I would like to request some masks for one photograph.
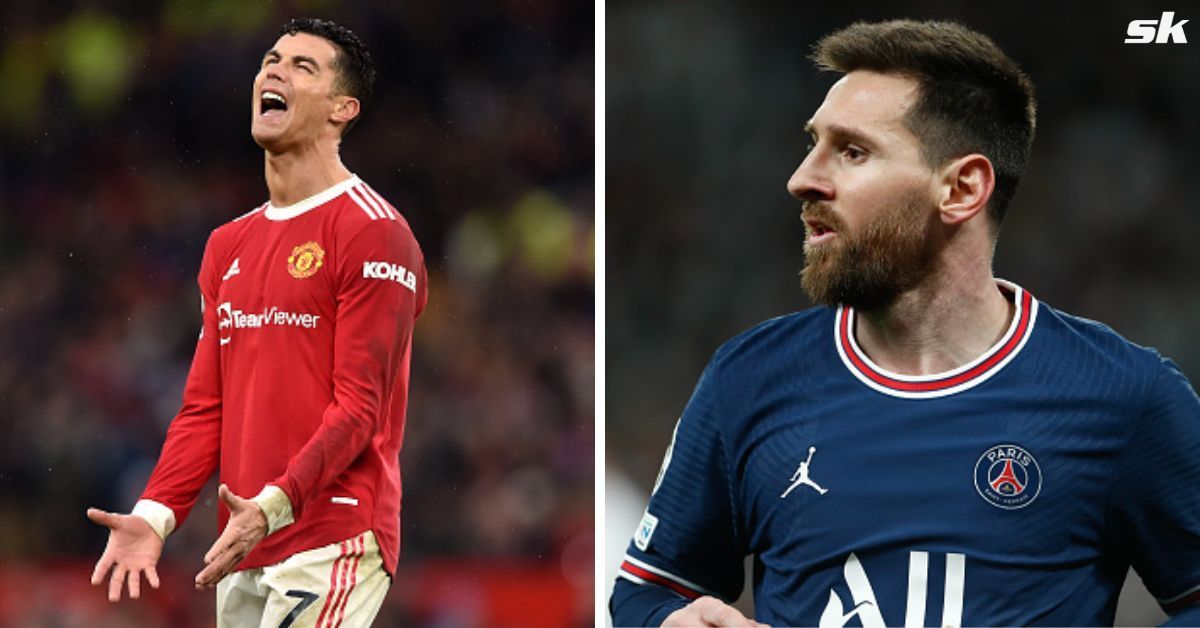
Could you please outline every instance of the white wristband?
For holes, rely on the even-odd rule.
[[[293,523],[292,504],[284,491],[276,485],[267,484],[252,500],[259,506],[266,517],[268,524],[268,535],[272,534],[279,529]]]
[[[168,507],[158,502],[146,499],[141,499],[135,505],[131,514],[145,520],[163,541],[175,529],[176,523],[174,512]]]

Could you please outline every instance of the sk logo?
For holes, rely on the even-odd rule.
[[[1179,44],[1184,44],[1188,43],[1183,27],[1189,20],[1174,21],[1175,13],[1165,11],[1158,20],[1135,20],[1128,23],[1127,33],[1128,37],[1123,42],[1127,44],[1145,44],[1149,43],[1162,44],[1166,43]]]
[[[828,489],[823,488],[809,478],[809,469],[813,455],[816,451],[816,447],[810,447],[808,453],[808,457],[806,461],[802,462],[791,478],[792,484],[781,494],[781,498],[786,498],[789,493],[799,486],[804,485],[808,486],[812,488],[822,495],[826,494]]]

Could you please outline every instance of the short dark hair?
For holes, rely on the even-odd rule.
[[[955,158],[976,152],[992,161],[997,181],[987,209],[997,231],[1028,162],[1036,125],[1036,101],[1031,80],[989,37],[954,22],[895,20],[876,23],[856,23],[821,39],[814,47],[811,59],[822,69],[845,73],[862,70],[906,76],[919,83],[918,98],[904,118],[904,125],[921,140],[923,158],[932,167],[938,167]]]
[[[376,72],[370,52],[360,38],[347,28],[328,20],[313,18],[293,18],[282,27],[280,35],[310,34],[325,39],[331,43],[337,51],[333,66],[338,74],[333,87],[338,93],[350,95],[360,102],[360,114],[348,122],[343,132],[343,136],[358,120],[372,98]]]

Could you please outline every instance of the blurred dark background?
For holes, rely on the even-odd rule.
[[[813,43],[823,35],[855,21],[902,17],[957,20],[989,35],[1031,75],[1039,94],[1038,128],[1031,163],[1006,217],[995,262],[996,275],[1020,284],[1049,305],[1108,324],[1134,342],[1155,347],[1176,360],[1193,382],[1200,381],[1200,287],[1195,276],[1200,263],[1200,197],[1195,192],[1200,144],[1200,4],[1193,2],[842,2],[614,1],[606,3],[606,374],[607,549],[602,559],[610,577],[639,519],[675,423],[709,357],[722,342],[762,320],[809,307],[797,275],[803,264],[800,204],[786,193],[785,182],[804,157],[807,137],[802,128],[837,77],[818,73],[806,58]],[[1186,20],[1187,45],[1127,45],[1122,42],[1131,19],[1157,19],[1167,9]]]
[[[305,15],[330,18],[355,30],[372,48],[380,74],[375,101],[343,144],[343,161],[405,213],[425,252],[430,274],[430,302],[417,326],[405,447],[402,565],[376,625],[560,625],[592,624],[594,385],[594,7],[588,3],[541,0],[418,2],[116,0],[81,2],[8,2],[0,10],[0,584],[0,626],[211,626],[215,597],[192,590],[191,582],[216,534],[214,491],[209,487],[186,525],[169,538],[161,568],[165,587],[142,600],[109,605],[102,590],[86,584],[107,535],[83,516],[87,505],[127,512],[141,491],[178,404],[199,324],[196,274],[208,232],[266,200],[262,153],[249,136],[252,76],[287,18]]]

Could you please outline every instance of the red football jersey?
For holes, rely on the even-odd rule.
[[[185,388],[182,408],[170,425],[159,461],[142,497],[169,506],[180,526],[215,468],[234,493],[249,499],[270,483],[280,487],[291,501],[295,522],[266,537],[237,567],[245,569],[278,563],[292,554],[346,539],[369,529],[375,532],[388,571],[393,574],[398,560],[401,487],[399,456],[405,423],[413,326],[426,301],[426,274],[422,253],[405,219],[364,182],[354,177],[289,207],[263,206],[214,230],[208,242],[199,273],[203,327]],[[223,530],[230,513],[221,504],[218,522]]]

